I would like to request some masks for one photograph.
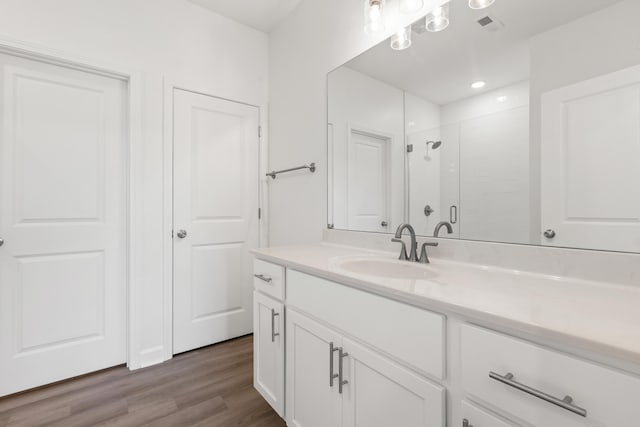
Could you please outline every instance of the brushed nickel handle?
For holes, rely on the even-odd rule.
[[[181,239],[182,239],[186,238],[188,234],[186,230],[185,230],[182,229],[177,232],[177,237]]]
[[[573,413],[583,417],[587,417],[587,410],[578,406],[574,405],[572,397],[568,395],[561,399],[518,382],[514,380],[514,376],[511,372],[503,376],[491,371],[488,376],[492,379],[542,400],[562,408]]]
[[[329,381],[329,387],[333,387],[334,383],[334,379],[338,378],[340,374],[334,374],[334,353],[339,350],[334,344],[333,342],[330,342],[329,353]]]
[[[273,279],[262,274],[254,274],[254,278],[255,277],[263,281],[268,283],[272,282]]]
[[[348,381],[343,379],[344,378],[343,365],[343,359],[349,356],[348,352],[343,352],[343,348],[341,346],[339,349],[339,381],[338,386],[339,384],[339,394],[342,394],[344,385],[348,384]]]
[[[550,228],[543,233],[544,237],[548,239],[552,239],[556,237],[556,232]]]
[[[275,337],[280,335],[279,331],[277,334],[275,331],[275,319],[278,315],[279,317],[279,313],[276,313],[274,309],[271,309],[271,336],[272,342],[275,342]]]

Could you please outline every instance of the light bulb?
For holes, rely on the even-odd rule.
[[[380,8],[379,4],[375,4],[370,7],[369,16],[372,22],[373,21],[378,21],[380,18]]]
[[[402,28],[395,33],[391,38],[391,48],[395,50],[402,50],[406,49],[410,47],[412,43],[411,36],[411,25],[406,27]]]
[[[426,29],[431,32],[437,32],[441,31],[445,29],[449,26],[449,4],[447,3],[435,9],[426,16]]]
[[[411,13],[416,12],[422,8],[424,4],[423,0],[401,0],[400,3],[399,8],[401,12],[406,13]]]
[[[385,27],[384,22],[384,16],[385,0],[364,0],[364,18],[365,22],[364,31],[368,34],[375,34],[384,31]]]
[[[475,10],[487,8],[492,5],[495,1],[496,0],[469,0],[469,7],[472,9],[477,9]]]

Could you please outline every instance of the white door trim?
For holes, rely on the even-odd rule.
[[[183,82],[176,78],[164,76],[163,104],[163,121],[164,125],[163,134],[163,262],[163,299],[164,303],[163,312],[163,341],[164,361],[173,358],[173,224],[173,148],[174,128],[173,124],[174,90],[181,90],[258,108],[259,120],[261,131],[258,155],[259,159],[258,206],[261,210],[261,218],[258,225],[259,231],[259,247],[268,245],[268,201],[268,179],[265,175],[268,169],[268,160],[266,155],[268,148],[266,106],[258,105],[248,102],[218,96],[211,94],[216,92],[214,88],[195,87],[187,82]]]
[[[127,300],[126,304],[127,322],[127,346],[126,357],[128,369],[135,369],[141,367],[138,331],[136,319],[137,295],[138,280],[135,276],[135,269],[136,238],[139,227],[135,209],[137,197],[136,184],[136,171],[140,170],[137,162],[142,158],[139,154],[141,138],[141,93],[140,73],[127,67],[116,66],[92,59],[79,56],[40,45],[0,36],[0,52],[11,55],[75,69],[119,79],[127,82],[127,128],[128,132],[127,151],[127,209],[126,216],[127,228],[126,232],[127,250]]]

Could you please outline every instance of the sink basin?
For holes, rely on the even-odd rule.
[[[360,257],[354,258],[343,259],[335,261],[335,267],[344,271],[361,275],[401,279],[420,280],[432,279],[438,275],[432,268],[424,264],[379,257]]]

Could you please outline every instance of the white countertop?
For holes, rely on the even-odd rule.
[[[430,266],[440,274],[427,279],[400,279],[352,273],[338,267],[339,260],[351,257],[372,256],[396,259],[398,254],[324,243],[318,244],[257,249],[251,252],[258,258],[418,306],[433,310],[443,310],[486,321],[498,322],[501,326],[539,335],[634,363],[640,364],[640,287],[627,286],[545,275],[432,258]]]

